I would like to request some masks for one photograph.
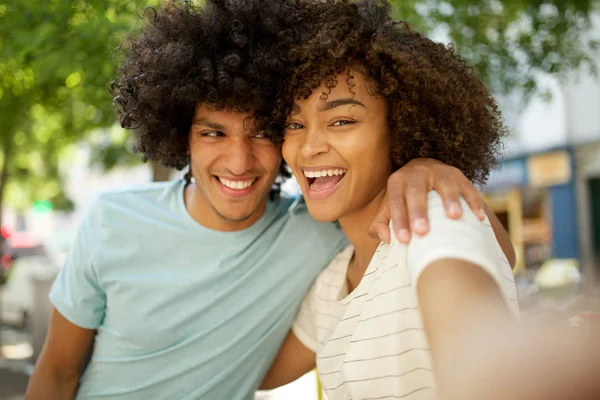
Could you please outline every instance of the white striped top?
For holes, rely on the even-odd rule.
[[[481,267],[491,275],[501,289],[510,308],[517,316],[518,308],[514,279],[510,266],[496,239],[488,219],[480,222],[463,199],[463,217],[456,221],[446,217],[440,195],[430,191],[428,211],[431,231],[423,237],[414,237],[408,246],[394,239],[391,245],[380,243],[360,283],[352,293],[348,294],[346,275],[348,263],[354,253],[351,245],[339,254],[319,276],[306,296],[292,331],[305,346],[316,352],[318,373],[329,400],[405,399],[410,400],[436,399],[436,392],[429,347],[424,331],[416,293],[416,282],[423,270],[435,260],[449,258],[465,260]]]

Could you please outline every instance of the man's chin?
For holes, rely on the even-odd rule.
[[[253,215],[253,213],[245,214],[241,215],[231,214],[232,215],[223,214],[219,213],[219,216],[225,220],[232,222],[243,222],[249,220]]]
[[[262,201],[258,199],[252,198],[240,200],[224,199],[222,198],[212,204],[214,210],[223,221],[234,223],[243,223],[253,219],[258,220],[264,212],[265,208]]]
[[[233,222],[243,222],[248,220],[252,218],[256,213],[256,209],[252,210],[237,211],[231,210],[227,210],[223,208],[218,209],[214,208],[219,217],[226,221]]]

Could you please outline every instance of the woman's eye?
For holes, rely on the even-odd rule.
[[[295,130],[302,129],[303,126],[300,124],[295,122],[291,122],[287,124],[285,128],[286,132],[288,130]]]
[[[332,126],[343,126],[348,125],[355,124],[355,121],[344,119],[340,119],[342,120],[338,120],[333,123]]]

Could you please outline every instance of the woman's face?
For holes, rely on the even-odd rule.
[[[292,115],[288,117],[283,148],[283,157],[291,167],[302,189],[310,214],[318,221],[333,221],[360,211],[384,191],[388,178],[392,171],[392,165],[390,157],[390,141],[387,117],[387,106],[384,99],[370,94],[367,79],[360,73],[352,71],[353,78],[348,86],[348,72],[337,75],[338,85],[330,91],[324,85],[315,90],[308,99],[296,101]],[[328,93],[325,99],[321,98],[323,93]]]

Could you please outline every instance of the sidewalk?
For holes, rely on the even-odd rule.
[[[0,359],[0,399],[5,400],[23,400],[29,377],[23,371],[25,366],[23,362]]]
[[[29,377],[25,371],[28,364],[27,359],[27,355],[22,352],[31,352],[31,347],[28,342],[28,334],[22,331],[15,330],[10,328],[2,327],[0,330],[0,400],[23,400]]]

